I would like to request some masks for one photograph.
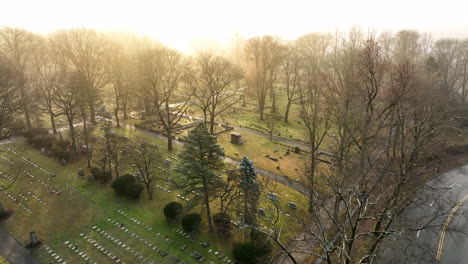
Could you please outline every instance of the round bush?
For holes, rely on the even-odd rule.
[[[127,192],[126,191],[127,186],[135,182],[136,181],[133,175],[129,174],[127,174],[115,179],[111,184],[111,188],[113,188],[117,195],[126,195]]]
[[[144,186],[136,181],[136,179],[133,175],[129,174],[126,174],[114,180],[111,184],[111,186],[118,195],[125,195],[132,198],[139,198],[140,194],[144,190]],[[111,174],[108,172],[103,172],[99,168],[95,168],[101,171],[101,174]]]
[[[49,133],[48,129],[44,128],[32,128],[23,132],[23,135],[25,138],[32,139],[33,137],[42,136],[48,135]]]
[[[176,219],[182,211],[183,207],[180,203],[176,202],[170,202],[164,207],[163,212],[166,217],[172,220]]]
[[[252,243],[248,243],[242,244],[243,243],[239,243],[234,245],[233,252],[233,256],[236,261],[241,264],[253,264],[257,263],[257,259],[256,248]]]
[[[127,188],[126,192],[127,196],[135,199],[139,198],[139,197],[141,193],[144,189],[144,187],[142,184],[138,183],[135,182],[135,183],[130,184]]]
[[[111,179],[111,173],[107,171],[101,170],[103,169],[96,167],[94,167],[90,169],[91,174],[93,175],[95,180],[98,180],[102,182],[103,183],[105,183]]]
[[[198,230],[199,227],[201,222],[201,218],[199,214],[193,213],[191,214],[189,214],[183,217],[182,222],[182,226],[185,232],[192,232]]]
[[[252,229],[250,233],[250,238],[253,244],[255,245],[256,249],[256,253],[257,257],[263,257],[267,256],[271,253],[272,247],[272,245],[267,235],[254,229]]]

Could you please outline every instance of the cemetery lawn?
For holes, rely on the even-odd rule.
[[[292,180],[300,180],[305,181],[304,177],[305,155],[294,153],[294,147],[281,142],[273,141],[257,135],[243,131],[232,130],[228,133],[224,133],[218,136],[218,143],[224,148],[226,156],[237,160],[240,160],[244,155],[254,162],[254,166],[289,178]],[[242,134],[243,144],[236,144],[230,143],[230,132],[238,132]],[[278,160],[277,162],[264,156],[268,155]],[[285,155],[287,151],[289,151],[289,155]],[[280,169],[276,169],[278,165]]]
[[[5,260],[7,259],[4,259],[1,255],[0,258],[0,264],[10,264]]]
[[[182,229],[179,223],[169,225],[161,210],[167,202],[175,201],[187,204],[176,197],[176,192],[167,192],[155,187],[154,199],[149,201],[144,191],[140,200],[135,201],[116,196],[110,187],[77,176],[78,167],[85,168],[86,161],[82,158],[64,166],[54,159],[49,158],[22,142],[0,146],[0,154],[14,161],[20,161],[22,156],[36,163],[38,168],[23,160],[24,168],[35,177],[23,176],[6,192],[0,193],[0,198],[5,208],[14,210],[13,215],[2,223],[21,243],[26,244],[29,238],[29,232],[35,230],[46,247],[32,251],[43,263],[60,259],[65,260],[69,263],[80,263],[86,256],[99,263],[111,262],[109,257],[95,247],[101,247],[125,263],[141,262],[135,252],[150,260],[159,263],[172,263],[169,257],[181,259],[183,263],[193,263],[195,259],[189,255],[194,251],[207,258],[206,264],[211,261],[220,262],[215,252],[222,253],[231,258],[232,242],[240,239],[236,237],[232,240],[205,232],[206,228],[196,235],[198,242],[207,241],[211,244],[207,249],[176,232]],[[284,212],[280,223],[283,227],[283,243],[290,241],[300,229],[300,217],[307,207],[307,201],[304,196],[285,186],[278,184],[270,184],[270,191],[277,193]],[[268,215],[271,204],[264,194],[259,207],[264,208]],[[122,128],[119,132],[131,137],[138,133]],[[295,210],[286,207],[289,201],[295,202],[299,208]],[[165,146],[165,141],[147,137],[156,144]],[[153,248],[170,253],[165,257],[161,257]],[[191,210],[200,212],[204,218],[204,211],[197,207]],[[18,202],[23,203],[30,212],[19,206]],[[51,191],[62,191],[61,195],[51,194]],[[56,177],[49,176],[44,171],[55,173]],[[93,229],[94,225],[104,231],[99,232]],[[118,227],[123,223],[126,233]],[[0,184],[8,183],[4,179],[0,179]],[[8,148],[15,150],[18,154],[13,154]],[[71,250],[75,244],[79,249]],[[180,249],[183,245],[187,246],[186,250]],[[261,225],[268,221],[260,220]],[[217,212],[215,204],[212,211]],[[8,195],[18,200],[13,201]],[[131,237],[132,233],[139,237]],[[142,222],[137,225],[134,221]],[[170,240],[165,241],[166,235]],[[128,216],[122,215],[124,211]],[[125,243],[125,248],[120,247]],[[206,224],[205,218],[202,223]]]

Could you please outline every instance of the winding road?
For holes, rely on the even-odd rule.
[[[468,263],[468,164],[444,172],[426,184],[425,191],[420,194],[417,202],[406,210],[404,215],[405,227],[394,241],[389,239],[381,245],[379,256],[376,263],[428,263],[459,264]]]

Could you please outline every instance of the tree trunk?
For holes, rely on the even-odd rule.
[[[1,203],[0,204],[0,216],[3,216],[5,213],[5,211]]]
[[[114,166],[114,170],[116,175],[116,178],[119,178],[118,166],[119,168],[117,161]]]
[[[55,120],[55,116],[51,111],[50,113],[51,127],[54,135],[57,134],[57,130]]]
[[[94,126],[97,122],[96,121],[95,114],[94,101],[92,100],[90,100],[88,104],[89,104],[90,112],[90,121]]]
[[[210,233],[213,232],[213,226],[211,216],[209,200],[208,193],[208,189],[206,179],[207,178],[203,177],[204,199],[205,201],[207,218],[209,231]]]
[[[118,113],[118,108],[117,106],[114,110],[114,114],[116,119],[116,127],[119,128],[120,128],[120,125]]]
[[[127,101],[125,98],[123,101],[123,110],[124,120],[127,120],[128,119],[127,108]]]
[[[114,108],[114,113],[116,120],[116,125],[119,129],[120,127],[119,117],[118,114],[120,105],[119,100],[118,91],[119,90],[115,89],[116,105],[115,110]]]
[[[149,183],[144,184],[146,185],[147,192],[149,197],[149,200],[152,200],[152,196],[153,192],[152,194],[151,184]]]
[[[288,100],[285,111],[284,120],[285,123],[288,123],[288,120],[291,103],[291,100]]]
[[[26,97],[24,90],[24,88],[23,85],[20,91],[21,95],[22,107],[24,112],[26,124],[27,125],[27,129],[31,129],[32,127],[30,119],[30,115],[28,107],[28,103],[27,96]]]
[[[211,134],[214,134],[215,118],[213,114],[210,114],[210,128],[209,130]]]
[[[172,151],[173,149],[172,134],[172,133],[171,129],[167,129],[167,145],[168,151]]]
[[[73,119],[69,116],[67,116],[67,117],[69,124],[70,131],[70,135],[72,142],[72,149],[74,153],[76,151],[76,147],[75,132],[73,124]]]
[[[81,104],[80,109],[81,107],[81,112],[83,119],[83,126],[85,138],[85,142],[87,159],[87,167],[90,168],[91,168],[91,160],[89,144],[88,134],[86,118],[86,114],[85,109],[83,104]]]
[[[276,94],[274,90],[272,93],[272,100],[271,113],[274,114],[276,113],[276,108],[277,110],[276,103]]]
[[[265,102],[264,101],[259,103],[259,108],[260,120],[262,120],[263,122],[264,118],[264,106]]]

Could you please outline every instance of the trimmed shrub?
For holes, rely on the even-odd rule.
[[[253,264],[257,263],[257,259],[256,248],[252,243],[244,243],[246,244],[240,243],[236,243],[233,248],[233,256],[236,261],[241,264]]]
[[[260,258],[268,256],[271,252],[272,250],[272,246],[271,242],[266,234],[253,229],[250,233],[250,238],[254,246],[255,244],[257,257],[261,257]]]
[[[163,212],[165,216],[169,219],[173,220],[177,218],[180,214],[181,213],[183,208],[182,204],[181,204],[177,202],[170,202],[164,207]]]
[[[144,189],[144,187],[142,184],[135,182],[136,183],[131,183],[131,184],[127,186],[126,194],[128,197],[136,199],[139,198],[139,197],[141,193]]]
[[[52,135],[47,135],[49,134],[45,135],[37,135],[33,136],[30,138],[28,138],[28,143],[37,148],[40,149],[42,148],[49,149],[53,146],[56,140],[56,138]]]
[[[201,223],[201,219],[200,215],[196,213],[191,213],[193,214],[189,214],[183,217],[182,222],[182,226],[184,231],[187,232],[192,232],[198,230],[199,227]]]
[[[140,194],[144,190],[144,186],[136,181],[135,177],[130,174],[126,174],[116,179],[112,182],[111,187],[113,188],[117,195],[125,195],[129,197],[134,199],[139,198]]]
[[[129,174],[127,174],[115,179],[111,184],[111,186],[118,195],[125,195],[126,193],[126,187],[132,183],[133,183],[136,181],[133,175]]]
[[[241,264],[247,264],[264,263],[272,250],[272,245],[267,235],[253,229],[250,233],[250,238],[251,242],[244,244],[235,244],[233,248],[233,258]]]
[[[28,130],[26,130],[23,132],[23,136],[28,139],[32,139],[33,137],[42,136],[48,135],[49,133],[48,129],[44,128],[32,128]]]
[[[111,178],[111,173],[107,171],[101,170],[103,169],[96,167],[94,167],[90,169],[90,171],[95,180],[97,180],[101,182],[101,183],[105,183],[109,181]]]
[[[62,160],[70,161],[71,157],[71,153],[69,151],[61,150],[55,150],[53,153],[55,156],[61,160],[64,159]]]

